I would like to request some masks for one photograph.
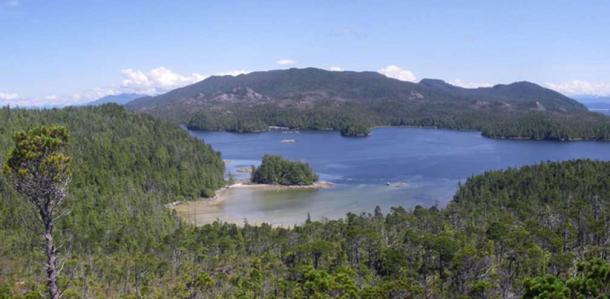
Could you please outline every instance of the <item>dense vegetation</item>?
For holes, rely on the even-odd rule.
[[[270,104],[259,105],[254,107],[241,107],[240,105],[226,106],[231,113],[227,115],[211,111],[200,112],[193,117],[188,124],[189,129],[241,132],[258,132],[266,130],[271,125],[286,127],[293,129],[338,130],[345,136],[359,136],[368,135],[372,126],[409,126],[481,131],[484,136],[495,138],[547,140],[565,141],[570,140],[610,140],[610,118],[599,114],[584,112],[575,112],[569,115],[550,115],[540,112],[532,111],[525,113],[510,113],[492,110],[481,112],[473,112],[458,105],[445,105],[441,107],[414,107],[408,103],[387,101],[382,103],[372,102],[357,105],[343,104],[330,108],[326,103],[305,110],[291,106],[279,108]],[[453,110],[450,115],[444,111],[449,108]]]
[[[413,126],[482,131],[483,135],[489,137],[558,140],[610,140],[610,118],[601,114],[590,112],[581,104],[556,92],[528,82],[520,82],[487,88],[467,89],[454,86],[439,80],[425,79],[418,83],[407,82],[391,79],[372,72],[332,72],[311,68],[251,73],[234,77],[212,77],[201,82],[154,97],[141,98],[129,103],[128,107],[179,123],[185,124],[192,129],[243,132],[257,132],[267,130],[269,126],[279,126],[294,129],[337,130],[346,136],[366,136],[373,126]]]
[[[291,185],[310,185],[317,181],[318,177],[310,166],[303,162],[287,160],[279,156],[265,155],[260,166],[253,171],[251,181],[255,183],[266,184]]]
[[[351,137],[365,137],[371,134],[371,128],[365,124],[363,123],[356,122],[352,122],[347,124],[340,128],[340,132],[342,136]]]
[[[81,134],[94,123],[103,136],[116,136],[117,143],[128,144],[138,164],[158,161],[143,153],[149,146],[156,149],[167,147],[183,151],[185,146],[193,150],[178,160],[162,160],[175,163],[194,163],[192,159],[205,156],[210,160],[192,167],[207,167],[206,172],[217,174],[208,186],[219,185],[222,167],[219,159],[207,146],[199,145],[179,131],[144,117],[131,115],[112,105],[96,109],[43,112],[10,111],[11,123],[23,118],[33,122],[62,122],[75,129],[74,162],[91,165],[93,159],[102,159],[106,162],[89,169],[76,166],[70,204],[74,208],[61,227],[62,255],[67,256],[62,285],[69,285],[64,297],[243,298],[403,298],[408,297],[435,298],[489,298],[532,297],[546,294],[548,298],[576,298],[579,294],[593,297],[609,293],[610,223],[610,163],[584,160],[559,163],[547,163],[523,168],[489,172],[469,179],[460,189],[446,209],[416,207],[412,210],[396,207],[384,215],[379,208],[372,214],[349,214],[343,219],[308,223],[290,229],[217,223],[194,228],[170,216],[161,203],[169,201],[171,193],[193,195],[178,188],[140,178],[148,173],[131,171],[117,160],[81,154],[94,149],[84,145],[100,137],[97,133]],[[6,184],[2,184],[3,196],[0,218],[0,297],[10,294],[34,297],[43,291],[42,259],[35,235],[24,227],[24,209]],[[131,142],[122,135],[121,122],[133,126],[131,138],[138,139],[154,127],[164,128],[176,138],[161,147],[147,143]],[[111,143],[99,142],[94,144],[107,146],[106,155],[113,156],[122,154]],[[160,181],[173,176],[168,167],[165,172],[158,173]],[[111,175],[130,182],[125,186],[118,181],[107,182]],[[188,178],[179,175],[178,182],[188,182]],[[150,181],[155,189],[138,183]],[[112,130],[105,126],[112,120]],[[181,154],[173,152],[166,159]],[[88,124],[82,120],[96,120]]]
[[[60,254],[69,256],[64,272],[71,266],[84,267],[87,260],[112,258],[137,251],[158,241],[159,237],[171,233],[178,225],[176,219],[165,211],[164,204],[181,199],[212,195],[215,190],[224,184],[223,176],[224,166],[219,155],[208,146],[189,136],[184,130],[144,115],[136,115],[116,105],[105,105],[97,108],[73,108],[38,111],[0,108],[0,160],[4,161],[9,150],[13,145],[13,135],[18,131],[44,124],[63,124],[70,130],[71,142],[68,152],[73,158],[72,168],[73,176],[66,202],[70,213],[60,218],[56,230],[60,246]],[[40,245],[38,229],[29,230],[38,227],[29,205],[19,198],[5,176],[0,176],[0,285],[37,290],[45,286],[42,275],[44,260]]]

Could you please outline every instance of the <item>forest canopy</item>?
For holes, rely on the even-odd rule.
[[[269,126],[279,126],[294,129],[327,130],[338,130],[344,136],[359,137],[368,135],[373,126],[409,126],[481,131],[483,136],[494,138],[567,141],[574,140],[610,140],[610,117],[590,112],[575,112],[568,114],[552,114],[534,111],[524,112],[508,112],[491,108],[485,111],[472,111],[459,103],[449,103],[441,105],[427,104],[425,108],[413,103],[397,101],[371,102],[360,102],[359,105],[320,103],[304,108],[263,104],[252,107],[242,107],[238,105],[228,105],[224,108],[229,114],[217,111],[203,111],[194,115],[187,123],[188,129],[218,131],[229,131],[243,133],[267,131]],[[446,113],[447,108],[452,113]]]
[[[60,283],[66,298],[166,297],[189,298],[461,298],[492,298],[548,296],[558,298],[596,297],[609,293],[610,223],[610,162],[584,160],[546,163],[514,169],[492,171],[469,178],[460,188],[446,208],[417,206],[410,208],[396,207],[387,212],[377,208],[370,213],[350,214],[337,220],[310,221],[292,228],[217,223],[196,227],[188,225],[173,215],[164,205],[172,201],[197,197],[204,190],[214,190],[223,185],[223,164],[218,153],[180,129],[145,116],[130,113],[117,106],[109,105],[96,108],[32,111],[1,108],[0,155],[7,154],[14,132],[38,125],[55,123],[65,125],[72,136],[69,151],[74,160],[73,178],[66,204],[72,209],[57,226],[63,269]],[[27,227],[31,215],[2,175],[0,179],[0,297],[39,298],[44,291],[43,255],[38,249],[41,238]]]
[[[134,245],[125,238],[146,242],[157,239],[157,234],[172,227],[173,218],[164,211],[163,204],[182,199],[190,199],[212,194],[224,184],[224,165],[219,154],[209,146],[192,137],[184,130],[146,115],[135,114],[113,104],[92,108],[73,108],[42,110],[29,110],[6,108],[0,108],[0,161],[5,160],[13,141],[13,134],[41,125],[58,124],[66,127],[71,137],[67,152],[72,158],[72,179],[66,200],[71,212],[61,220],[56,230],[61,237],[69,238],[71,248],[78,252],[104,252]],[[32,240],[21,222],[28,217],[27,207],[20,200],[5,176],[0,176],[0,230],[5,238],[0,244],[0,256],[6,256],[11,252],[30,252],[29,245]],[[164,225],[150,225],[151,221],[165,223]]]

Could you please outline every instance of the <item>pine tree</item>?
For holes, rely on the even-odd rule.
[[[44,226],[44,231],[43,235],[46,242],[48,292],[51,298],[56,299],[60,297],[60,293],[57,282],[59,273],[57,266],[57,254],[53,236],[54,223],[58,212],[66,196],[67,189],[71,176],[70,166],[71,158],[64,153],[68,140],[68,131],[64,126],[53,126],[33,128],[27,132],[19,132],[14,136],[15,148],[10,152],[4,169],[7,174],[12,177],[16,190],[20,193],[33,205],[37,212],[40,220]]]

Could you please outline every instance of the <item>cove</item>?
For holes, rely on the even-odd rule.
[[[262,190],[242,188],[230,189],[223,194],[224,200],[214,204],[198,201],[185,204],[182,208],[182,214],[188,221],[198,224],[210,223],[216,219],[241,224],[245,221],[256,224],[265,222],[275,225],[290,225],[303,223],[309,214],[312,220],[341,218],[348,212],[356,213],[371,212],[379,205],[385,213],[392,207],[401,206],[408,209],[418,205],[443,207],[451,200],[460,183],[469,177],[486,171],[533,164],[543,161],[554,161],[584,158],[610,161],[610,142],[562,142],[499,140],[482,137],[479,132],[471,132],[414,128],[377,128],[366,138],[344,138],[337,132],[307,131],[295,132],[283,131],[243,134],[223,132],[190,131],[192,135],[212,145],[214,149],[221,152],[223,159],[228,160],[227,172],[240,180],[250,175],[239,172],[241,168],[259,164],[263,154],[277,154],[289,159],[306,161],[314,168],[322,180],[334,183],[336,188],[319,190]]]

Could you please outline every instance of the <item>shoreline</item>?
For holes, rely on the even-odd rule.
[[[221,190],[224,190],[232,188],[259,188],[273,190],[282,190],[305,189],[327,189],[331,188],[335,186],[335,184],[330,182],[324,181],[319,181],[309,185],[289,185],[267,184],[261,184],[245,182],[240,182],[221,188]]]
[[[490,139],[501,140],[524,141],[542,141],[566,143],[576,142],[602,142],[606,143],[610,142],[610,139],[603,139],[580,137],[561,139],[533,138],[525,136],[491,136],[484,134],[482,130],[463,128],[447,128],[440,126],[428,126],[406,125],[378,125],[370,127],[371,132],[365,136],[341,136],[348,138],[368,137],[372,135],[374,129],[383,128],[411,128],[420,129],[443,130],[461,132],[474,132],[479,133],[482,137]],[[308,131],[317,132],[336,132],[340,133],[340,130],[330,128],[316,129],[290,129],[286,130],[280,129],[270,129],[261,131],[245,132],[238,132],[223,130],[210,130],[199,128],[185,128],[190,131],[209,132],[225,132],[238,134],[263,133],[273,131],[298,132]]]
[[[215,205],[223,203],[226,199],[224,193],[231,189],[238,188],[246,188],[275,191],[298,190],[317,190],[334,188],[335,184],[331,182],[324,181],[320,181],[310,185],[285,185],[263,184],[258,184],[246,182],[239,182],[225,186],[217,190],[216,191],[214,196],[209,198],[201,198],[196,200],[184,201],[177,201],[166,204],[165,207],[180,214],[188,214],[189,211],[184,207],[196,202],[205,206],[210,205]]]

